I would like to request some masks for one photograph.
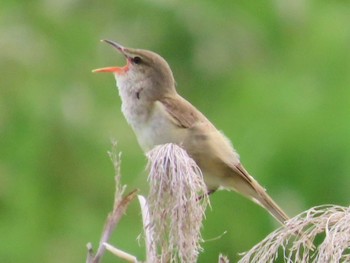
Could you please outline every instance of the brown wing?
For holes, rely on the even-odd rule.
[[[199,111],[191,104],[180,96],[178,95],[173,97],[166,97],[159,100],[164,106],[166,110],[173,118],[177,125],[183,128],[190,128],[199,122],[209,122],[203,114]]]
[[[165,97],[158,101],[164,106],[167,113],[171,116],[174,123],[179,127],[192,130],[184,144],[184,147],[201,168],[204,173],[210,175],[209,181],[213,182],[213,187],[209,185],[210,190],[217,188],[218,184],[233,189],[251,199],[264,207],[278,220],[282,223],[289,218],[278,206],[259,184],[244,168],[240,163],[238,155],[227,138],[214,127],[207,118],[192,105],[180,96],[179,95],[172,97]]]

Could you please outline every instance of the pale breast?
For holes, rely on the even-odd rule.
[[[137,105],[129,106],[134,108],[130,111],[126,111],[129,113],[125,113],[125,108],[123,111],[125,116],[132,127],[137,137],[139,143],[141,147],[144,151],[148,151],[157,145],[168,143],[175,143],[181,145],[185,138],[187,133],[186,129],[178,127],[173,121],[171,116],[166,112],[163,105],[159,102],[156,102],[151,105],[148,105],[148,107],[143,107],[136,109]],[[150,110],[145,110],[147,108]],[[134,113],[138,112],[138,114]]]

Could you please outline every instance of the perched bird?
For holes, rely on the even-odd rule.
[[[157,145],[168,143],[174,143],[186,150],[199,166],[204,176],[204,180],[210,193],[220,188],[225,188],[233,190],[249,198],[263,207],[282,224],[289,218],[266,192],[264,188],[245,170],[240,161],[239,156],[227,138],[198,110],[189,102],[179,95],[176,90],[173,74],[166,60],[156,53],[147,50],[127,48],[115,42],[108,40],[103,40],[118,50],[127,59],[127,64],[122,67],[110,67],[97,69],[92,72],[110,72],[114,74],[122,103],[122,111],[127,121],[131,126],[143,151],[147,152]]]

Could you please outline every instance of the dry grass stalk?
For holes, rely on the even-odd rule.
[[[104,254],[106,249],[106,245],[112,233],[116,227],[119,221],[124,214],[129,204],[137,195],[138,190],[135,190],[123,197],[125,186],[122,186],[120,180],[120,165],[121,161],[120,157],[121,155],[117,151],[116,143],[114,142],[112,147],[112,151],[108,153],[113,163],[115,172],[115,188],[114,207],[112,212],[108,216],[103,230],[98,249],[95,255],[94,255],[91,243],[87,244],[88,252],[86,263],[97,263],[101,262],[102,257]]]

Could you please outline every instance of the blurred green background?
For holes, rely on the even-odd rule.
[[[124,64],[123,58],[107,45],[98,41],[104,38],[115,40],[127,46],[153,50],[165,57],[173,69],[178,85],[178,91],[200,109],[232,140],[245,166],[268,190],[271,196],[292,216],[312,206],[329,203],[343,205],[349,205],[350,164],[350,1],[314,1],[292,0],[257,1],[200,0],[188,1],[134,0],[122,1],[44,0],[38,1],[2,0],[0,7],[0,262],[84,262],[86,254],[85,244],[91,240],[96,248],[107,213],[111,210],[114,192],[113,167],[107,155],[112,139],[118,140],[118,149],[123,152],[122,179],[129,189],[139,188],[147,195],[147,187],[144,156],[120,111],[120,101],[113,76],[109,74],[91,74],[93,68]],[[203,231],[204,250],[198,262],[216,262],[220,252],[228,255],[233,263],[239,258],[238,253],[247,250],[279,225],[262,209],[237,194],[221,191],[211,196],[212,209],[208,209]],[[138,203],[134,202],[115,232],[111,242],[119,248],[143,258],[144,248],[136,239],[142,231]],[[108,254],[103,262],[124,262]],[[226,231],[220,239],[214,239]]]

